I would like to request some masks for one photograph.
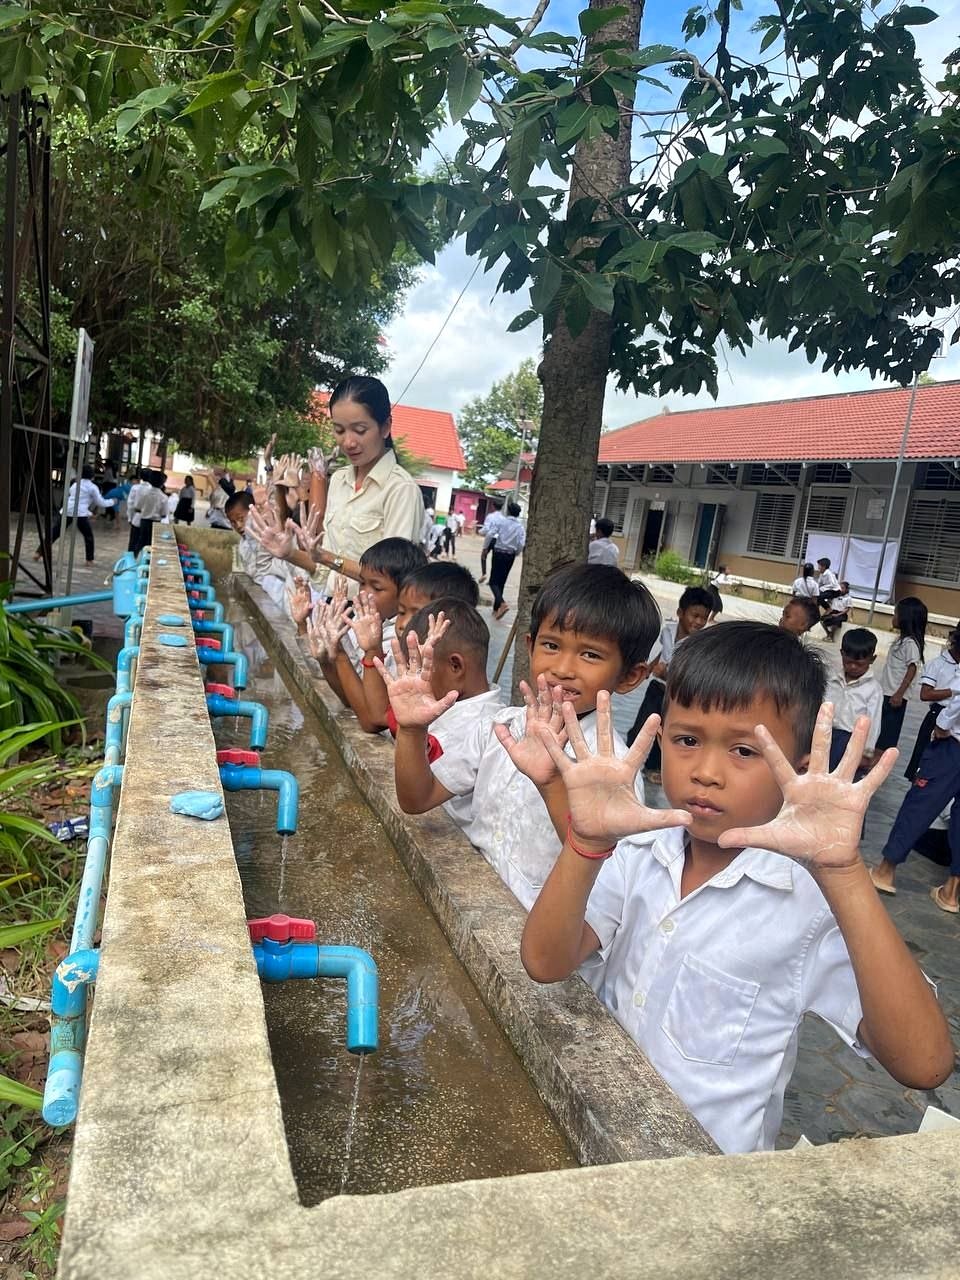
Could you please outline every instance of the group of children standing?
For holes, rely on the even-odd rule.
[[[421,546],[393,537],[371,546],[360,561],[360,587],[352,603],[341,579],[328,600],[303,579],[287,585],[290,612],[329,686],[368,731],[393,734],[396,797],[403,812],[422,813],[441,806],[529,913],[520,943],[523,964],[536,982],[558,982],[578,970],[725,1152],[770,1149],[778,1132],[804,1012],[817,1012],[860,1054],[877,1058],[902,1084],[921,1089],[936,1087],[953,1069],[953,1048],[935,995],[884,910],[858,850],[864,813],[897,757],[888,751],[861,768],[880,731],[880,710],[848,722],[823,703],[828,683],[820,656],[785,629],[749,621],[706,627],[715,603],[709,590],[691,587],[682,597],[676,621],[664,626],[651,593],[610,564],[572,564],[553,572],[535,598],[526,641],[531,669],[521,705],[511,706],[487,677],[489,631],[478,611],[478,584],[460,564],[428,561]],[[611,702],[651,677],[644,708],[625,743],[613,728]],[[654,748],[668,809],[646,805],[641,768]],[[245,546],[240,560],[265,582],[283,575],[269,556]],[[248,500],[240,494],[227,505],[232,523],[243,533]],[[866,684],[852,710],[873,706]],[[890,702],[907,696],[902,677]]]

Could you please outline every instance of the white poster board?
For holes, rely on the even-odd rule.
[[[830,558],[831,567],[838,577],[850,582],[851,594],[860,598],[872,599],[882,545],[881,540],[830,534],[809,533],[806,540],[805,560],[815,563],[819,558]],[[888,601],[893,593],[899,547],[899,541],[887,540],[877,593],[877,600]]]

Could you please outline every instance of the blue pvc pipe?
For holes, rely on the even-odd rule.
[[[131,674],[133,660],[139,656],[140,650],[140,645],[126,646],[120,650],[117,659],[117,682],[116,689],[117,693],[129,691],[132,687]]]
[[[216,599],[215,589],[211,586],[199,585],[195,587],[186,584],[185,589],[191,599],[191,607],[197,607],[204,608],[204,604],[197,604],[193,599],[194,594],[199,595],[200,599],[213,603]]]
[[[213,635],[221,637],[222,649],[226,651],[234,651],[234,630],[232,625],[224,622],[214,621],[192,621],[193,629],[196,635]],[[200,645],[204,643],[199,641]]]
[[[87,988],[97,980],[100,956],[96,949],[87,949],[71,953],[57,967],[52,983],[50,1055],[42,1109],[43,1118],[48,1125],[59,1127],[72,1123],[77,1114],[86,1030]]]
[[[205,604],[191,601],[189,604],[191,615],[197,612],[201,612],[205,614],[212,614],[212,620],[219,622],[223,622],[225,617],[224,606],[220,603],[216,601]]]
[[[231,699],[220,694],[208,694],[206,698],[208,710],[211,716],[238,716],[250,718],[251,722],[249,745],[251,749],[259,751],[264,749],[267,741],[268,723],[268,712],[266,707],[258,702]]]
[[[201,557],[197,555],[188,555],[180,553],[180,562],[181,566],[185,572],[191,571],[195,569],[205,569],[205,564]]]
[[[353,1053],[372,1053],[378,1048],[378,976],[375,961],[366,950],[349,946],[320,946],[314,943],[296,942],[278,943],[268,938],[252,945],[259,975],[266,982],[280,982],[292,978],[342,977],[347,979],[347,1049]]]
[[[124,647],[132,647],[138,644],[142,629],[142,617],[131,616],[126,622],[124,632]]]
[[[248,664],[246,656],[241,653],[228,650],[215,650],[199,644],[197,650],[198,661],[206,665],[231,665],[234,669],[233,683],[235,688],[241,690],[246,687],[248,676]]]
[[[187,590],[196,590],[200,586],[212,586],[212,579],[209,570],[183,566],[184,577],[187,584]]]
[[[108,700],[106,713],[104,764],[118,764],[122,755],[123,745],[125,710],[131,705],[132,691],[116,693]]]
[[[297,828],[299,789],[298,781],[290,772],[278,770],[264,770],[254,766],[240,765],[226,763],[219,766],[222,786],[229,791],[254,790],[266,789],[278,791],[277,831],[281,834],[294,834]]]
[[[46,612],[57,608],[96,603],[113,599],[113,589],[109,591],[86,593],[68,596],[50,597],[34,600],[24,601],[3,605],[5,612],[12,614],[35,612]]]

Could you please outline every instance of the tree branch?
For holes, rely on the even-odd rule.
[[[550,0],[538,0],[538,4],[533,14],[522,31],[521,35],[513,40],[507,47],[507,56],[512,57],[518,50],[525,39],[537,28],[544,17],[549,6]]]

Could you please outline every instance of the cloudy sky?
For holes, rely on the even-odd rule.
[[[489,390],[491,383],[509,373],[525,357],[539,358],[539,327],[536,323],[517,335],[505,331],[512,318],[526,307],[525,294],[503,295],[496,293],[497,267],[488,275],[479,270],[457,306],[442,335],[408,389],[404,390],[474,269],[475,261],[466,256],[459,240],[440,253],[435,267],[424,268],[402,314],[386,330],[392,362],[386,379],[392,395],[406,403],[458,413],[466,401]],[[718,404],[731,404],[863,389],[881,385],[864,373],[828,374],[809,364],[802,352],[788,353],[785,343],[759,341],[745,357],[731,354],[721,366]],[[936,82],[942,74],[941,57],[960,43],[960,0],[923,0],[941,15],[937,22],[913,29],[930,79]],[[609,386],[603,419],[609,427],[618,427],[658,412],[665,404],[674,410],[715,403],[706,393],[696,397],[669,396],[665,400],[621,394]],[[681,42],[676,16],[689,6],[668,0],[648,0],[642,43]],[[575,14],[582,6],[574,0],[552,0],[549,24],[552,29],[575,30]],[[934,363],[930,373],[939,380],[960,377],[960,344]],[[772,6],[759,0],[746,0],[745,9],[767,12]],[[456,145],[454,131],[448,130],[441,144],[452,150]]]

